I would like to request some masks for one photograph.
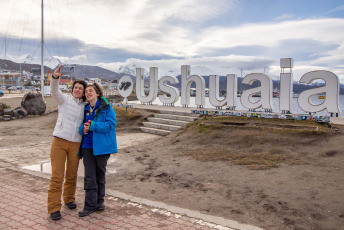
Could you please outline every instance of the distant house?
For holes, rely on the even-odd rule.
[[[59,88],[62,90],[67,90],[67,89],[72,87],[73,81],[74,80],[69,77],[71,76],[61,76],[59,82],[59,86],[60,84]],[[50,80],[52,79],[48,78],[48,83],[50,86]]]
[[[100,84],[102,87],[109,86],[109,82],[104,79],[102,79]]]
[[[118,88],[118,83],[116,82],[117,83],[112,82],[111,84],[110,82],[109,88],[113,90],[117,90]]]
[[[101,85],[101,79],[99,78],[90,78],[89,81],[89,83],[96,83],[100,85]]]
[[[1,72],[0,75],[0,84],[6,86],[6,87],[19,85],[21,80],[21,74],[19,73],[11,73]]]

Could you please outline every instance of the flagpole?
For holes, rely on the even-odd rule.
[[[44,17],[43,10],[44,9],[43,4],[43,0],[41,0],[41,93],[44,100],[44,64],[43,60],[44,50],[44,26],[43,21]]]

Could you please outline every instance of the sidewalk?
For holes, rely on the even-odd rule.
[[[134,230],[140,230],[144,229],[151,230],[165,229],[174,230],[201,229],[205,230],[212,229],[230,229],[230,228],[210,223],[183,215],[174,214],[170,212],[161,210],[140,204],[134,203],[107,195],[105,198],[106,209],[102,212],[95,212],[84,218],[78,218],[78,212],[83,208],[84,192],[81,187],[77,187],[76,202],[78,206],[76,210],[70,210],[64,206],[61,208],[62,219],[58,221],[52,221],[47,213],[46,202],[47,204],[47,192],[49,183],[48,179],[32,175],[22,172],[0,166],[0,192],[1,196],[0,209],[0,229],[37,229],[41,230],[48,229],[111,229],[121,230],[123,229]]]

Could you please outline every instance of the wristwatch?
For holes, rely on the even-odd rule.
[[[52,75],[52,78],[57,79],[59,79],[59,76],[55,77],[56,76]]]

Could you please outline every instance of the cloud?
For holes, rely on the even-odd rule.
[[[339,12],[344,11],[344,5],[340,5],[342,6],[339,6],[329,11],[329,13]]]
[[[135,62],[146,67],[159,65],[159,69],[169,71],[171,68],[180,73],[180,65],[187,64],[194,66],[205,66],[216,73],[222,74],[232,72],[241,73],[240,68],[249,71],[265,69],[279,76],[279,57],[292,57],[295,61],[306,68],[313,66],[339,70],[340,77],[344,79],[344,75],[340,70],[343,62],[344,32],[344,18],[324,18],[293,20],[298,15],[280,13],[281,16],[258,23],[241,23],[233,25],[226,15],[235,15],[240,9],[241,2],[236,0],[192,0],[188,1],[180,0],[164,0],[160,1],[150,0],[113,1],[109,0],[90,1],[86,0],[53,0],[45,2],[45,36],[46,56],[65,57],[86,64],[102,63],[103,66],[113,66],[129,64]],[[17,57],[28,54],[39,57],[40,27],[40,2],[34,1],[28,1],[18,4],[14,1],[8,1],[0,0],[1,4],[0,13],[0,35],[9,42],[6,46],[8,56]],[[343,6],[339,6],[331,11],[338,12],[343,11]],[[5,47],[3,43],[0,55],[4,54]]]
[[[279,20],[277,21],[284,20],[291,19],[295,16],[291,14],[285,14],[278,17],[275,17],[274,20]]]
[[[267,58],[230,55],[231,56],[211,57],[198,58],[178,59],[158,60],[154,60],[128,59],[124,62],[104,63],[97,63],[97,65],[107,69],[116,71],[124,66],[134,66],[140,68],[144,68],[148,72],[150,67],[159,67],[159,77],[166,75],[176,76],[180,74],[181,65],[191,65],[191,74],[200,74],[197,72],[193,72],[193,67],[201,66],[206,68],[209,72],[202,72],[202,74],[208,74],[206,75],[215,74],[220,75],[233,74],[231,73],[238,74],[240,77],[241,71],[241,67],[245,72],[254,71],[264,72],[264,66],[268,66],[272,64],[273,60]]]

